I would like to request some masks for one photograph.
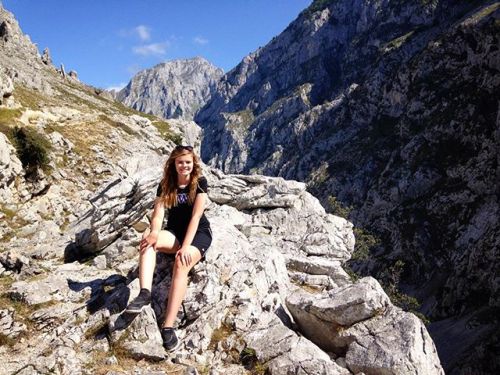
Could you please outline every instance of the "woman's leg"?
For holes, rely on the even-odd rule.
[[[176,317],[186,292],[188,280],[188,273],[194,265],[200,261],[201,257],[200,251],[195,246],[189,246],[189,251],[192,259],[190,265],[183,265],[180,260],[180,257],[176,257],[168,299],[163,327],[173,327]]]
[[[150,246],[140,253],[139,266],[139,280],[141,289],[147,289],[151,291],[154,272],[156,264],[156,250],[151,246]],[[156,247],[158,251],[167,252],[174,252],[179,248],[179,244],[175,236],[171,233],[169,231],[161,230],[158,236]],[[148,236],[150,232],[149,227],[143,234],[142,239]]]

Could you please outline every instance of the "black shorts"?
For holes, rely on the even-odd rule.
[[[191,246],[196,247],[200,252],[203,259],[207,251],[211,244],[212,240],[212,233],[210,228],[201,228],[203,229],[198,229],[192,241]],[[184,234],[180,235],[179,233],[176,233],[173,229],[167,228],[165,229],[170,232],[175,236],[181,246],[184,239]]]

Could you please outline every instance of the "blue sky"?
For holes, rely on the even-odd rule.
[[[111,0],[0,0],[5,8],[14,14],[22,29],[38,46],[40,52],[49,47],[55,65],[64,64],[67,71],[76,70],[81,81],[98,87],[107,88],[125,85],[136,72],[168,60],[201,56],[227,72],[238,64],[244,56],[266,44],[283,30],[310,4],[311,0]]]

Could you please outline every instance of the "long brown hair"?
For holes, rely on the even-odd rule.
[[[198,156],[193,151],[192,147],[188,146],[177,146],[171,153],[165,164],[163,177],[161,183],[162,192],[161,197],[166,208],[170,208],[177,205],[177,190],[178,176],[175,165],[175,159],[181,156],[188,155],[192,155],[193,161],[193,168],[190,177],[190,181],[188,187],[188,200],[190,204],[194,204],[199,179],[201,175],[201,168]]]

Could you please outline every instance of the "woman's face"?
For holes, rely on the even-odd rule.
[[[176,158],[175,161],[175,165],[177,173],[179,176],[183,176],[188,177],[191,173],[193,169],[193,158],[192,154],[185,154],[187,155],[182,155]]]

